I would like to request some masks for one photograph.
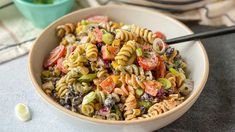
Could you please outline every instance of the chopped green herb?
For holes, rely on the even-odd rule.
[[[113,35],[109,33],[106,33],[102,35],[102,41],[106,44],[112,44],[112,43],[114,39]]]
[[[165,89],[167,89],[171,88],[171,83],[168,79],[164,78],[160,78],[156,81],[158,81],[162,84]]]
[[[137,48],[136,51],[137,56],[142,56],[143,55],[142,50],[141,48]]]
[[[94,77],[95,79],[97,75],[95,74],[97,73],[92,73],[94,74],[90,74],[82,75],[78,80],[78,81],[83,82],[89,82],[93,81]]]
[[[82,103],[84,105],[89,103],[93,101],[96,97],[96,95],[94,91],[93,91],[89,93],[85,96],[84,97]]]
[[[137,88],[136,90],[136,94],[140,97],[144,92],[145,91],[141,88]]]
[[[138,106],[142,107],[140,106],[147,108],[148,108],[152,105],[151,102],[147,101],[142,100],[144,101],[140,101],[138,102]]]

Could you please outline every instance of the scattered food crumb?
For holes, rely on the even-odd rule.
[[[19,120],[20,118],[21,121],[25,121],[23,122],[30,120],[31,118],[31,116],[28,106],[26,106],[26,105],[22,103],[18,103],[15,107],[15,113]]]

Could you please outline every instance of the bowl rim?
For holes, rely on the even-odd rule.
[[[22,0],[12,0],[16,3],[17,3],[31,7],[36,8],[42,8],[53,7],[62,5],[68,2],[71,2],[75,0],[64,0],[54,4],[55,3],[49,4],[33,4],[33,3]]]
[[[180,26],[189,32],[193,33],[191,29],[190,29],[185,25],[181,22],[159,12],[151,10],[133,6],[127,5],[122,6],[114,5],[105,5],[107,6],[92,7],[79,10],[68,14],[60,18],[54,22],[52,23],[43,30],[34,42],[32,46],[29,54],[28,65],[29,75],[37,92],[43,100],[61,112],[73,118],[79,119],[85,121],[83,122],[97,123],[101,124],[118,125],[141,124],[140,123],[148,122],[162,118],[164,118],[170,115],[189,104],[191,101],[198,97],[204,88],[205,85],[208,78],[209,70],[209,63],[207,54],[205,49],[201,42],[202,41],[195,41],[196,44],[199,44],[199,48],[201,48],[205,62],[204,66],[205,68],[203,75],[203,78],[201,83],[200,81],[199,87],[182,103],[175,108],[160,115],[155,117],[145,119],[126,121],[121,121],[103,120],[85,116],[81,114],[73,112],[69,110],[68,110],[53,100],[52,98],[45,94],[41,87],[37,82],[32,72],[32,60],[33,52],[38,49],[35,49],[35,45],[40,38],[43,33],[58,22],[64,19],[65,17],[72,16],[80,12],[98,9],[107,8],[111,8],[109,9],[116,8],[128,9],[146,12],[154,14],[157,14],[164,17],[170,21],[172,21],[176,24]]]

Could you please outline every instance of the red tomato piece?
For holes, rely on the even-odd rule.
[[[159,67],[160,73],[160,77],[164,77],[166,73],[166,67],[163,61],[161,61]]]
[[[108,77],[100,83],[100,85],[105,92],[110,93],[112,92],[115,87],[115,83],[110,75],[109,77]]]
[[[66,50],[65,46],[61,45],[58,46],[50,52],[50,54],[48,58],[49,59],[46,59],[44,63],[44,67],[47,68],[48,67],[56,64],[58,59],[63,56],[66,52]]]
[[[137,58],[138,64],[145,70],[151,70],[155,69],[158,65],[158,57],[155,55],[149,58],[141,57],[139,57]]]
[[[158,58],[159,62],[158,67],[157,67],[155,76],[156,78],[163,77],[165,76],[166,72],[166,66],[162,58],[160,57]]]
[[[119,49],[119,48],[115,46],[111,46],[105,45],[107,46],[102,46],[101,50],[102,54],[102,58],[105,60],[114,60],[116,54],[118,53]]]
[[[76,46],[69,46],[68,45],[67,50],[69,50],[70,53],[74,51],[76,48]]]
[[[97,43],[98,42],[102,42],[102,31],[97,27],[96,26],[94,31],[95,32],[93,32],[96,38]]]
[[[103,23],[108,22],[108,17],[106,16],[93,16],[88,18],[87,19],[87,20],[92,22],[99,23]]]
[[[161,83],[160,83],[156,81],[146,81],[144,82],[143,82],[145,86],[145,92],[153,96],[156,96],[159,88],[161,87]]]
[[[57,64],[58,65],[56,65],[59,70],[64,73],[67,73],[68,72],[66,68],[65,68],[63,64],[64,58],[62,57],[58,59]]]
[[[163,40],[166,40],[166,36],[161,32],[158,31],[154,33],[154,36],[157,38],[159,38]]]

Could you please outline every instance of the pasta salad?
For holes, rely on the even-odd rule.
[[[110,20],[107,16],[93,16],[75,23],[67,23],[56,28],[56,32],[59,42],[58,46],[50,52],[43,65],[43,70],[41,74],[42,88],[46,94],[52,98],[65,108],[74,112],[90,117],[107,120],[134,120],[155,117],[176,107],[183,102],[193,89],[193,81],[186,76],[186,69],[187,65],[180,55],[178,50],[167,45],[164,41],[166,38],[164,34],[158,31],[154,32],[145,28],[135,25],[128,25]]]

